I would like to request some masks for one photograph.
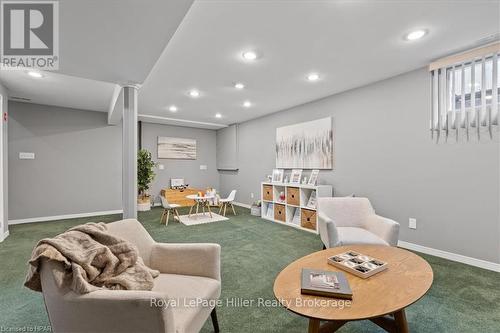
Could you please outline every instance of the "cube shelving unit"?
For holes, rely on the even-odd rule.
[[[261,182],[261,214],[262,218],[268,220],[318,234],[318,228],[316,207],[317,197],[331,197],[334,193],[331,185],[314,185],[285,183],[265,182]],[[316,200],[313,204],[309,205],[311,195],[315,196]]]

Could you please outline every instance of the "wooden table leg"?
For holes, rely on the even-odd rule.
[[[195,204],[191,206],[189,212],[188,217],[191,218],[191,214],[193,209],[196,204]]]
[[[395,323],[396,321],[397,331],[400,333],[409,333],[409,330],[405,312],[404,308],[394,313]]]
[[[309,320],[308,333],[319,333],[320,324],[320,320],[319,319],[315,319],[311,318]]]
[[[196,205],[196,215],[198,215],[199,207],[199,203],[197,200]]]
[[[207,207],[210,217],[211,219],[212,217],[212,213],[210,208],[210,204],[207,200]]]

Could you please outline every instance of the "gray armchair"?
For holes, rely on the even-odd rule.
[[[374,210],[367,198],[351,197],[329,197],[325,198],[318,198],[318,219],[320,236],[324,244],[325,248],[348,245],[359,244],[371,244],[380,245],[397,246],[399,231],[399,224],[393,220],[376,215]]]
[[[162,272],[154,281],[154,288],[150,291],[112,290],[101,290],[82,295],[58,288],[53,276],[61,273],[63,268],[60,263],[52,261],[44,261],[41,270],[41,279],[44,298],[53,332],[146,332],[197,333],[211,314],[215,332],[219,331],[215,310],[215,306],[221,291],[220,262],[220,246],[216,244],[164,244],[155,242],[138,221],[130,219],[108,224],[109,232],[136,244],[146,265]]]

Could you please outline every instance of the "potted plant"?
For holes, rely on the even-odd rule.
[[[152,159],[152,155],[147,149],[141,149],[138,151],[137,168],[138,196],[138,211],[146,211],[151,209],[151,200],[150,196],[147,192],[155,176],[154,169],[156,163]]]

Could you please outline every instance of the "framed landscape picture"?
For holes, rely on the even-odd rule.
[[[158,136],[158,159],[182,159],[195,160],[197,156],[197,147],[196,140],[192,139],[180,138],[168,137],[164,137]]]
[[[333,169],[334,140],[332,126],[332,118],[328,117],[320,119],[283,127],[277,128],[276,133],[276,168],[293,169]]]

